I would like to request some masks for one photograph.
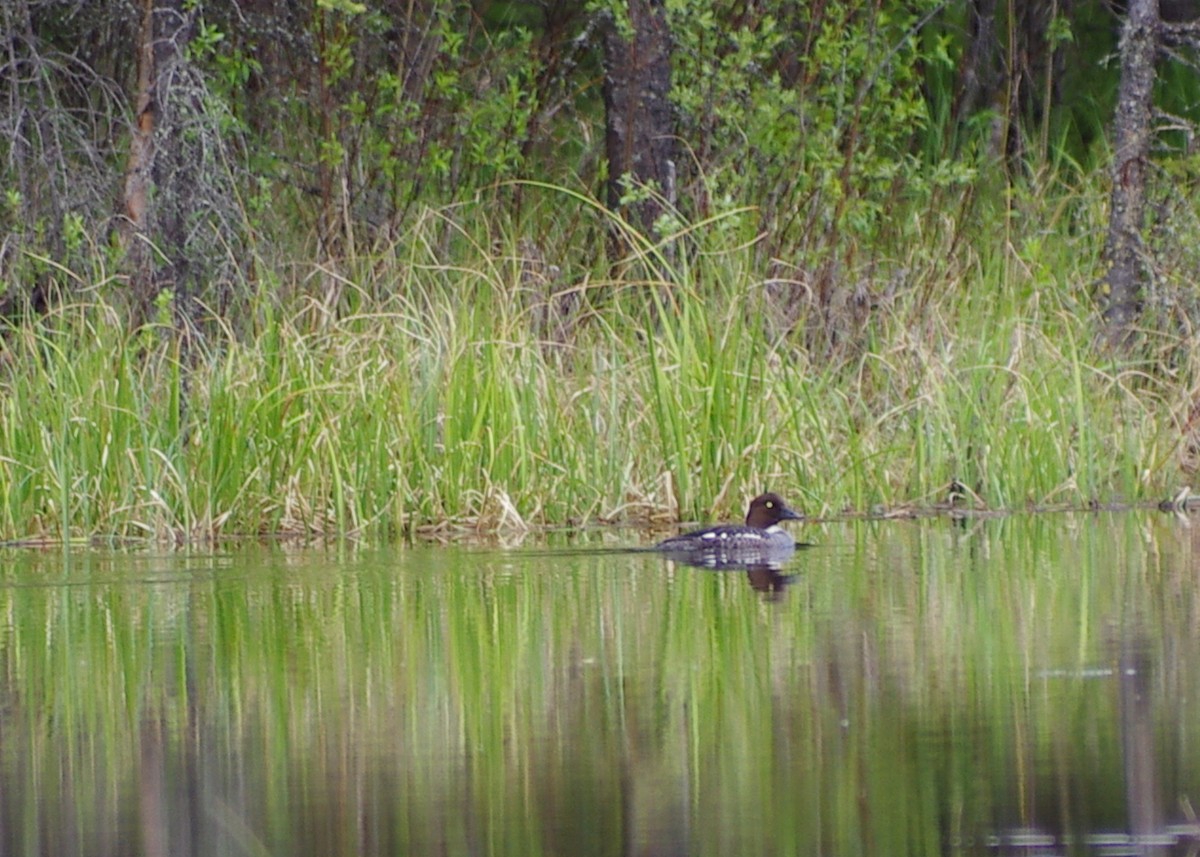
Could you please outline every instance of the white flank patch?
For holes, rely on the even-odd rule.
[[[701,534],[701,539],[714,539],[717,537],[717,533],[709,531],[711,532],[705,532]]]

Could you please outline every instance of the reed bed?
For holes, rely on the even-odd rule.
[[[897,249],[874,247],[858,268],[791,265],[759,258],[753,237],[721,217],[688,226],[658,244],[635,234],[627,263],[610,268],[599,249],[578,246],[578,224],[532,242],[520,225],[496,222],[484,204],[427,214],[401,242],[382,243],[335,264],[256,259],[260,292],[234,320],[212,318],[185,358],[170,326],[129,329],[112,278],[41,316],[10,324],[0,339],[0,535],[2,539],[132,537],[184,541],[238,534],[318,534],[392,538],[460,530],[518,533],[539,526],[737,516],[747,496],[770,486],[816,515],[899,512],[958,503],[989,510],[1160,500],[1183,485],[1184,422],[1196,377],[1186,335],[1149,331],[1137,351],[1118,355],[1097,350],[1086,290],[1097,274],[1098,239],[1094,230],[1054,241],[1015,231],[1016,213],[969,228],[944,216],[913,227],[923,240]]]

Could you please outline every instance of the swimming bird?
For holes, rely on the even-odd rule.
[[[750,502],[744,525],[726,524],[696,530],[666,539],[655,545],[653,549],[689,564],[716,567],[763,565],[774,565],[789,557],[796,545],[793,536],[779,525],[784,520],[803,520],[804,516],[791,508],[776,493],[768,492],[759,495]]]

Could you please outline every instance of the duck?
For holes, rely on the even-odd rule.
[[[793,536],[779,524],[784,521],[804,519],[804,515],[794,510],[777,493],[767,492],[753,498],[749,505],[744,525],[726,524],[691,531],[659,542],[652,549],[689,564],[716,567],[776,566],[789,556],[797,546]]]

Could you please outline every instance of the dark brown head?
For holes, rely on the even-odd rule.
[[[777,494],[768,492],[755,497],[750,504],[746,519],[747,526],[764,529],[777,524],[783,520],[802,520],[804,516],[790,508]]]

